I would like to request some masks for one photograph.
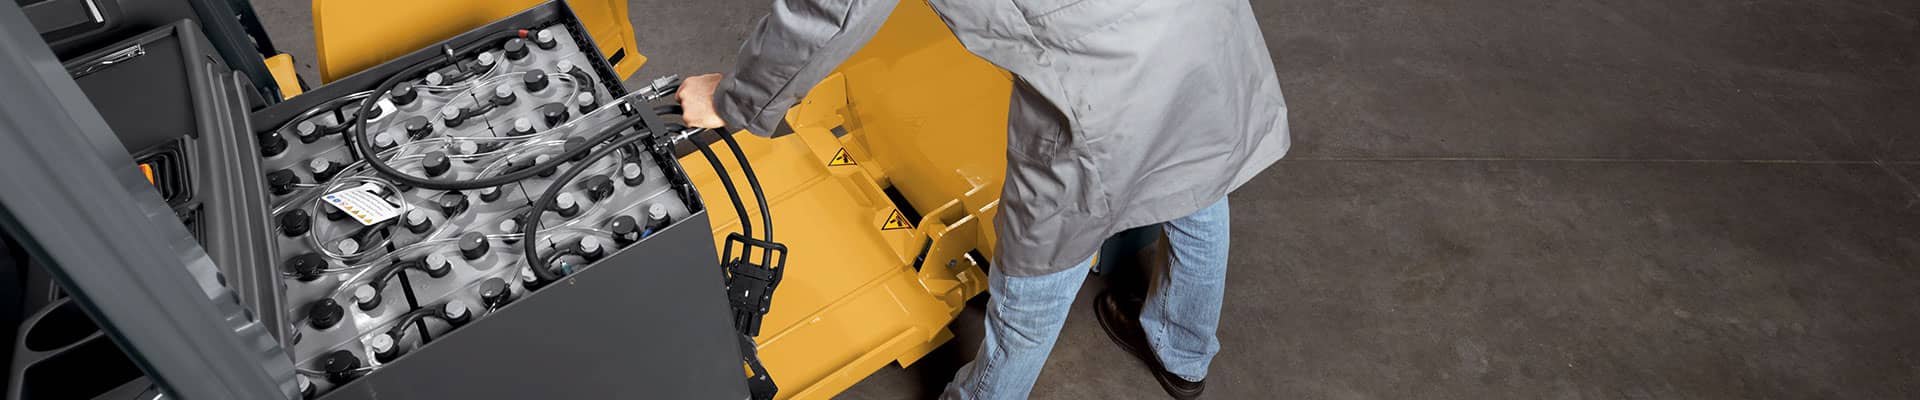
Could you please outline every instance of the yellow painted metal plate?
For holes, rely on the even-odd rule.
[[[786,117],[797,133],[774,140],[737,134],[768,194],[777,229],[775,239],[789,245],[789,265],[758,340],[760,356],[786,399],[825,399],[841,392],[889,363],[910,364],[953,337],[946,327],[970,299],[985,290],[985,275],[972,251],[986,258],[993,254],[991,222],[1004,172],[1005,118],[1011,79],[1006,73],[966,52],[931,10],[921,2],[902,2],[875,39],[815,88]],[[696,153],[681,160],[705,200],[717,239],[738,230],[738,218],[708,161]],[[897,189],[922,216],[909,221],[882,190]],[[739,184],[745,184],[730,156],[721,156]]]

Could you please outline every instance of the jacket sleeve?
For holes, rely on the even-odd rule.
[[[892,11],[898,0],[774,0],[772,13],[762,18],[740,48],[735,63],[718,87],[715,99],[716,112],[733,129],[746,129],[761,136],[772,136],[786,112],[815,85],[874,35]]]

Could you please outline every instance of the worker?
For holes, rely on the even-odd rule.
[[[1153,285],[1144,305],[1133,311],[1110,293],[1100,295],[1095,310],[1112,339],[1145,363],[1165,390],[1175,398],[1195,398],[1202,392],[1209,363],[1221,347],[1215,334],[1223,299],[1229,235],[1227,194],[1282,157],[1290,146],[1286,109],[1269,53],[1247,0],[928,0],[967,50],[1014,75],[1008,119],[1006,176],[994,225],[998,244],[989,273],[989,303],[980,355],[957,373],[942,397],[956,399],[1014,399],[1027,397],[1103,240],[1127,228],[1164,222],[1171,249],[1169,272]],[[773,0],[773,9],[746,38],[730,71],[687,78],[677,95],[689,126],[712,128],[727,126],[771,136],[790,107],[876,33],[899,0]]]

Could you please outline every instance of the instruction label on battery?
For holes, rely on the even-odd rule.
[[[881,230],[888,230],[907,229],[912,228],[912,225],[902,213],[896,209],[892,211],[888,218],[883,223]]]
[[[845,148],[840,148],[829,161],[828,166],[844,166],[857,165],[853,158],[849,155]]]
[[[371,225],[394,218],[400,214],[400,209],[380,195],[378,186],[369,184],[324,195],[322,200],[364,225]]]

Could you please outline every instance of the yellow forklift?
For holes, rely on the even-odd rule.
[[[974,297],[986,291],[986,269],[995,252],[993,223],[1004,173],[1005,121],[1012,76],[967,52],[925,2],[901,2],[876,36],[817,86],[784,117],[794,133],[773,140],[747,134],[713,146],[744,154],[752,163],[773,219],[789,233],[781,239],[787,249],[784,277],[753,341],[760,361],[779,389],[777,399],[831,398],[890,363],[908,367],[955,337],[948,327]],[[313,0],[312,11],[320,84],[339,81],[548,2],[540,0]],[[579,0],[565,3],[619,79],[633,79],[648,60],[636,40],[626,0]],[[251,75],[267,98],[295,99],[309,86],[298,78],[291,57],[274,52],[255,22],[234,25],[209,15],[233,14],[217,6],[231,4],[245,20],[253,14],[243,0],[198,0],[208,30],[250,31],[266,70]],[[739,182],[745,167],[732,159],[717,160],[721,172],[701,156],[687,155],[679,161],[691,183],[703,193],[729,192],[726,173]],[[748,222],[732,203],[713,201],[706,204],[716,254]],[[93,1],[43,0],[26,7],[29,15],[56,7],[92,6]],[[224,57],[246,53],[222,47]],[[153,169],[147,169],[147,180],[156,184]]]
[[[1004,172],[1005,115],[1011,75],[968,53],[924,2],[902,2],[876,37],[813,90],[785,118],[796,134],[771,139],[738,134],[741,149],[756,166],[776,222],[790,233],[781,239],[791,249],[784,279],[756,340],[760,357],[785,399],[831,398],[891,362],[907,367],[954,337],[947,326],[986,285],[984,269],[994,253],[992,223]],[[315,0],[312,13],[318,59],[316,65],[323,80],[335,80],[539,3],[533,0],[417,0],[413,1]],[[624,78],[632,78],[647,60],[635,39],[625,0],[570,2],[602,52]],[[721,193],[720,179],[706,162],[691,154],[681,162],[702,192]],[[717,244],[740,223],[730,203],[709,202]],[[282,83],[292,83],[291,63],[272,63]],[[727,171],[742,170],[727,159]]]

